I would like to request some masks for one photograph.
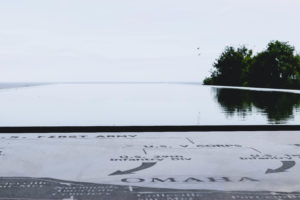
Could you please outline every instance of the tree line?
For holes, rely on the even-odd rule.
[[[274,41],[268,42],[268,44],[266,49],[254,55],[252,50],[247,48],[246,46],[235,48],[231,46],[226,47],[218,59],[213,63],[214,70],[209,77],[204,80],[204,85],[216,85],[239,86],[256,87],[273,88],[277,88],[300,89],[300,55],[295,52],[295,47],[290,45],[288,42]]]

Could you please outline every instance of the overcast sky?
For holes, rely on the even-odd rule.
[[[12,1],[0,0],[0,82],[25,81],[171,81],[202,81],[204,77],[208,75],[214,61],[222,51],[226,45],[237,45],[245,44],[256,51],[264,49],[267,43],[271,40],[289,41],[300,52],[300,30],[299,26],[300,16],[300,0],[294,0],[150,0],[109,0],[105,1],[79,0],[16,0]]]

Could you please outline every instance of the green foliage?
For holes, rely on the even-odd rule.
[[[226,47],[224,51],[212,66],[216,69],[212,73],[210,77],[204,80],[204,85],[219,85],[242,86],[264,87],[273,88],[300,88],[300,56],[295,53],[295,48],[286,42],[272,41],[267,45],[267,49],[258,53],[254,56],[252,54],[252,50],[248,50],[245,46],[236,49],[232,47]]]
[[[232,47],[226,47],[225,51],[223,52],[218,60],[213,65],[216,70],[213,74],[213,80],[218,84],[223,84],[235,86],[238,86],[243,84],[245,77],[245,72],[247,71],[249,58],[251,58],[252,54],[252,51],[243,46],[244,47],[241,47],[236,50]]]

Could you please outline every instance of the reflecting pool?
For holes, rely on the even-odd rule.
[[[0,126],[100,126],[163,125],[254,125],[277,124],[300,124],[300,91],[294,90],[278,90],[254,88],[241,88],[206,86],[196,83],[132,83],[108,82],[106,83],[67,83],[27,84],[12,84],[0,85]]]
[[[229,118],[236,114],[242,118],[246,119],[248,115],[253,114],[254,110],[267,118],[269,124],[270,123],[281,124],[288,123],[294,119],[295,115],[299,115],[300,101],[300,95],[294,93],[274,91],[268,91],[246,90],[239,89],[221,88],[214,88],[215,94],[215,98],[224,110],[225,114]]]

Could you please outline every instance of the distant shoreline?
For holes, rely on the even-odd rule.
[[[80,84],[84,85],[93,84],[109,84],[107,85],[114,84],[138,84],[136,85],[143,84],[175,84],[190,85],[194,85],[206,87],[222,88],[235,89],[251,90],[262,91],[269,91],[288,92],[293,93],[300,94],[300,90],[298,89],[292,89],[272,88],[263,88],[257,87],[237,86],[216,85],[206,85],[201,82],[185,82],[187,81],[179,82],[175,82],[170,81],[164,82],[132,82],[120,81],[122,82],[114,81],[102,81],[104,82],[98,81],[100,82],[6,82],[0,83],[0,90],[3,89],[9,89],[27,87],[40,86],[44,85],[61,84]]]

